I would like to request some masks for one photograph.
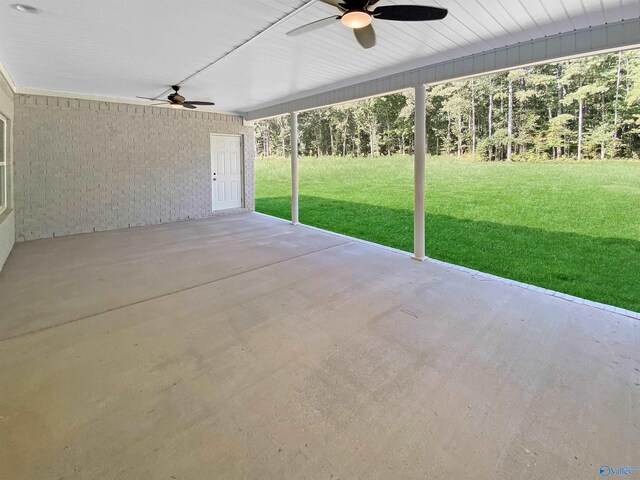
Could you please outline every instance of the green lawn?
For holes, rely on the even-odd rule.
[[[640,162],[522,163],[490,163],[459,161],[453,158],[435,157],[427,160],[427,256],[600,302],[640,311]],[[413,249],[413,186],[412,159],[409,155],[378,158],[300,158],[300,222],[408,251]],[[290,219],[290,168],[288,159],[258,159],[256,163],[256,207],[259,212]]]

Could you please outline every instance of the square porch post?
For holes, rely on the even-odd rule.
[[[298,131],[297,112],[292,112],[290,115],[291,141],[291,223],[294,225],[298,224]]]
[[[415,131],[414,186],[414,253],[412,258],[419,261],[426,261],[425,250],[425,171],[426,149],[425,143],[426,131],[426,90],[424,85],[415,86]]]

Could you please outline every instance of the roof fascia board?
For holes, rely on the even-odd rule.
[[[540,38],[476,54],[425,66],[378,78],[359,82],[351,85],[310,94],[283,102],[270,105],[245,113],[246,120],[255,120],[272,117],[297,111],[309,110],[395,92],[421,85],[429,85],[478,76],[529,66],[543,64],[590,55],[640,47],[640,18],[637,18]]]

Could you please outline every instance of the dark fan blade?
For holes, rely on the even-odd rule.
[[[343,0],[319,0],[324,3],[335,7],[339,9],[344,11],[346,9],[341,5],[343,4]]]
[[[216,104],[214,102],[198,101],[188,101],[189,104],[193,105],[212,106]]]
[[[135,98],[148,100],[152,101],[163,102],[170,103],[167,101],[162,99],[147,97],[142,97],[138,96]]]
[[[439,20],[445,18],[449,12],[445,9],[425,6],[411,5],[394,5],[390,6],[382,6],[375,9],[373,13],[374,17],[381,20],[404,21],[420,21]]]
[[[286,33],[289,36],[295,36],[306,33],[310,32],[323,27],[334,23],[335,21],[341,18],[337,16],[333,16],[318,20],[310,23],[297,28]]]
[[[364,9],[370,4],[370,0],[343,0],[340,6],[346,10],[360,9]]]
[[[183,107],[189,109],[196,109],[196,106],[190,103],[186,102],[185,102],[180,105]]]
[[[376,37],[375,32],[371,24],[369,26],[359,29],[355,29],[353,30],[357,40],[363,48],[368,49],[373,47],[376,43]]]

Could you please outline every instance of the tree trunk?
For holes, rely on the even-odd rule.
[[[460,112],[458,115],[458,143],[457,156],[460,157],[462,153],[462,116]]]
[[[605,95],[603,92],[601,95],[601,119],[603,126],[606,120],[606,108]],[[605,142],[603,139],[601,142],[601,159],[604,160],[605,156]],[[614,129],[614,139],[616,134]]]
[[[559,116],[562,112],[562,92],[563,88],[558,88],[557,103],[557,115]],[[558,63],[557,68],[557,77],[558,87],[560,87],[559,80],[560,82],[560,78],[562,71],[562,65]]]
[[[558,90],[557,101],[557,114],[558,116],[562,114],[562,101],[564,89],[562,85]],[[557,66],[557,80],[559,86],[559,80],[561,76],[562,72],[562,64],[559,63]],[[557,146],[556,158],[560,158],[562,155],[562,145]]]
[[[507,157],[507,161],[512,161],[512,145],[513,123],[513,82],[509,80],[508,91],[508,134]]]
[[[492,138],[493,132],[493,95],[491,92],[489,95],[489,100],[488,123],[488,134],[489,138]],[[489,153],[489,160],[493,160],[492,159],[494,152],[494,147],[491,143]]]
[[[330,123],[329,128],[330,132],[330,155],[334,155],[335,151],[335,141],[333,127]]]
[[[583,124],[583,120],[584,100],[580,99],[579,103],[578,122],[578,152],[577,156],[578,160],[581,160],[582,156]]]
[[[370,125],[370,157],[373,157],[374,153],[374,131],[373,126]]]
[[[431,115],[428,115],[428,110],[424,112],[426,117],[425,124],[425,150],[427,155],[428,155],[429,149],[429,133],[431,126]]]
[[[621,81],[621,71],[622,55],[622,51],[618,52],[617,73],[616,86],[615,101],[614,124],[614,134],[615,138],[618,138],[619,109],[619,96]]]
[[[491,93],[489,96],[489,101],[488,122],[488,136],[492,138],[493,130],[493,96]]]
[[[280,117],[277,123],[276,124],[278,131],[278,140],[280,144],[279,146],[281,147],[282,157],[286,157],[285,134],[285,130],[284,126],[285,122],[285,117]]]
[[[447,154],[451,153],[450,148],[451,150],[451,116],[450,112],[447,112]]]
[[[348,125],[349,117],[347,114],[347,116],[344,123],[343,130],[343,147],[342,152],[343,150],[343,156],[346,156],[347,146],[347,137]]]
[[[471,116],[472,130],[472,153],[475,160],[476,153],[476,136],[477,132],[476,127],[476,117],[475,94],[475,86],[474,79],[471,79],[472,101],[472,112]]]
[[[343,149],[342,147],[343,156],[346,156],[347,145],[347,141],[346,128],[343,133]]]

